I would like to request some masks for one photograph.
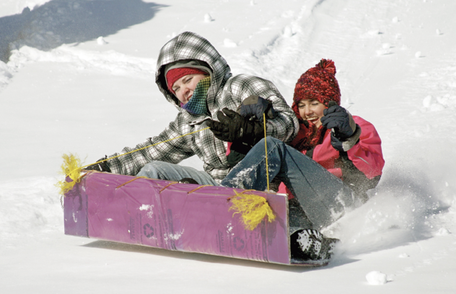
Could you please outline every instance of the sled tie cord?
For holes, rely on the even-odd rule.
[[[60,181],[55,185],[60,188],[60,194],[63,195],[72,189],[75,184],[79,182],[81,178],[80,174],[83,168],[90,166],[91,164],[81,166],[81,162],[79,158],[72,154],[69,155],[65,154],[61,157],[65,160],[61,166],[61,174],[62,174],[68,177],[73,181],[67,182],[66,180]],[[189,135],[209,129],[209,127],[200,130],[194,131],[180,136],[145,146],[145,147],[133,150],[129,152],[108,158],[100,160],[92,164],[97,164],[116,158],[139,151],[154,146],[174,140]]]
[[[267,140],[266,123],[266,117],[264,112],[263,115],[264,134],[265,148],[265,158],[266,168],[267,186],[267,191],[270,191],[269,182],[269,178],[268,163],[268,159],[267,144]]]
[[[266,199],[258,195],[244,194],[244,192],[239,193],[234,190],[235,196],[228,198],[232,205],[229,210],[235,210],[234,214],[240,213],[242,217],[242,220],[246,229],[250,230],[254,230],[257,226],[264,218],[266,216],[268,216],[268,221],[271,222],[275,220],[275,216]],[[64,161],[61,166],[61,174],[62,174],[71,179],[71,181],[64,180],[57,183],[56,185],[60,190],[60,194],[63,195],[73,189],[74,185],[80,182],[80,180],[85,174],[81,176],[81,171],[86,167],[92,165],[90,164],[82,166],[79,158],[73,154],[64,154],[63,157]],[[200,130],[194,131],[180,136],[156,143],[122,154],[101,160],[97,161],[95,164],[101,163],[106,161],[138,151],[183,137],[189,135],[206,130],[211,128],[207,127]],[[263,115],[264,128],[265,150],[267,186],[267,191],[269,191],[269,183],[268,160],[266,134],[266,118],[264,113]],[[130,183],[128,182],[120,186]],[[203,185],[197,189],[204,187]],[[133,181],[139,178],[134,178]]]

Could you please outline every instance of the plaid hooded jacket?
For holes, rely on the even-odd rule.
[[[118,157],[108,161],[111,172],[121,174],[136,175],[144,165],[151,161],[162,161],[172,163],[177,163],[196,154],[203,162],[204,170],[208,173],[218,182],[224,178],[229,171],[226,154],[227,143],[217,139],[209,129],[184,136],[183,135],[206,128],[207,115],[194,115],[181,108],[178,100],[167,88],[165,77],[165,67],[177,62],[196,61],[211,72],[211,83],[207,95],[207,106],[212,118],[216,120],[216,113],[224,107],[237,111],[243,100],[252,95],[257,95],[272,102],[273,107],[278,114],[276,118],[267,121],[267,134],[286,142],[293,138],[299,128],[298,122],[293,111],[288,105],[275,86],[269,81],[254,76],[240,75],[233,77],[229,66],[225,60],[207,40],[191,32],[185,32],[172,39],[163,46],[158,57],[156,75],[156,84],[167,100],[178,108],[178,113],[176,117],[159,135],[152,137],[132,148],[124,148],[121,154],[153,145],[142,150]],[[111,157],[119,155],[114,153]],[[159,143],[167,140],[171,141]]]

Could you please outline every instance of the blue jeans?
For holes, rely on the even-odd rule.
[[[332,223],[343,215],[346,209],[354,205],[354,192],[339,179],[313,160],[292,147],[273,137],[267,137],[268,164],[269,180],[278,179],[285,183],[298,201],[314,228],[319,229]],[[222,186],[264,191],[267,187],[265,147],[264,138],[253,147],[242,161],[237,164],[221,183]]]
[[[203,171],[199,171],[194,168],[160,161],[152,161],[145,165],[136,176],[142,176],[154,179],[168,180],[173,181],[178,181],[184,178],[191,178],[197,181],[201,185],[217,185],[213,178],[207,173]]]

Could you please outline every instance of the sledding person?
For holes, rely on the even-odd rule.
[[[374,126],[360,117],[351,115],[347,110],[340,106],[340,89],[335,77],[336,69],[333,61],[322,59],[317,65],[304,73],[298,80],[295,88],[292,107],[300,123],[299,132],[290,145],[271,137],[266,137],[269,179],[280,179],[285,185],[289,193],[295,197],[289,203],[291,250],[293,257],[305,260],[324,260],[330,258],[333,245],[337,240],[324,237],[319,230],[329,225],[342,216],[347,209],[353,208],[367,200],[366,191],[375,187],[380,178],[384,164],[380,138]],[[265,142],[262,140],[253,147],[246,156],[227,176],[222,182],[222,186],[261,190],[267,189]]]
[[[222,131],[238,141],[252,146],[263,137],[263,125],[256,120],[251,120],[238,114],[238,109],[267,105],[275,110],[274,116],[267,120],[267,134],[285,142],[291,140],[298,130],[298,122],[292,110],[272,83],[259,77],[244,75],[232,76],[230,68],[226,61],[207,40],[191,32],[185,32],[172,39],[163,46],[158,57],[156,75],[156,84],[167,100],[178,109],[177,117],[159,134],[132,148],[124,148],[121,154],[127,154],[114,158],[117,154],[106,157],[107,161],[100,162],[86,168],[120,174],[144,176],[151,178],[177,181],[190,178],[202,185],[217,185],[228,173],[231,167],[226,156],[227,143],[215,137],[213,130],[218,134]],[[177,165],[183,160],[196,154],[203,162],[204,171],[199,171],[191,167]],[[140,151],[128,153],[139,148]],[[207,129],[209,125],[212,129]]]

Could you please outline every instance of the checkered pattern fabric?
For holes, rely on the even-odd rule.
[[[278,114],[276,118],[267,121],[267,134],[285,141],[292,139],[298,129],[298,121],[293,111],[286,102],[277,89],[271,82],[254,76],[240,75],[232,77],[230,68],[225,60],[207,40],[191,32],[185,32],[172,39],[163,46],[157,61],[156,82],[160,90],[168,101],[176,106],[178,113],[175,119],[160,134],[145,141],[132,148],[126,147],[121,152],[125,153],[208,127],[203,120],[209,117],[216,119],[216,112],[226,107],[233,110],[237,111],[243,100],[252,95],[257,95],[269,100]],[[229,171],[226,155],[226,143],[215,138],[212,132],[208,129],[164,143],[158,144],[149,148],[113,159],[108,162],[110,168],[113,173],[136,175],[145,164],[151,161],[161,161],[176,163],[194,155],[198,156],[203,162],[204,170],[210,174],[216,181],[221,181]],[[164,75],[165,67],[171,63],[195,60],[204,68],[210,69],[211,84],[208,89],[207,100],[209,115],[198,115],[192,114],[181,108],[178,100],[168,89]]]

